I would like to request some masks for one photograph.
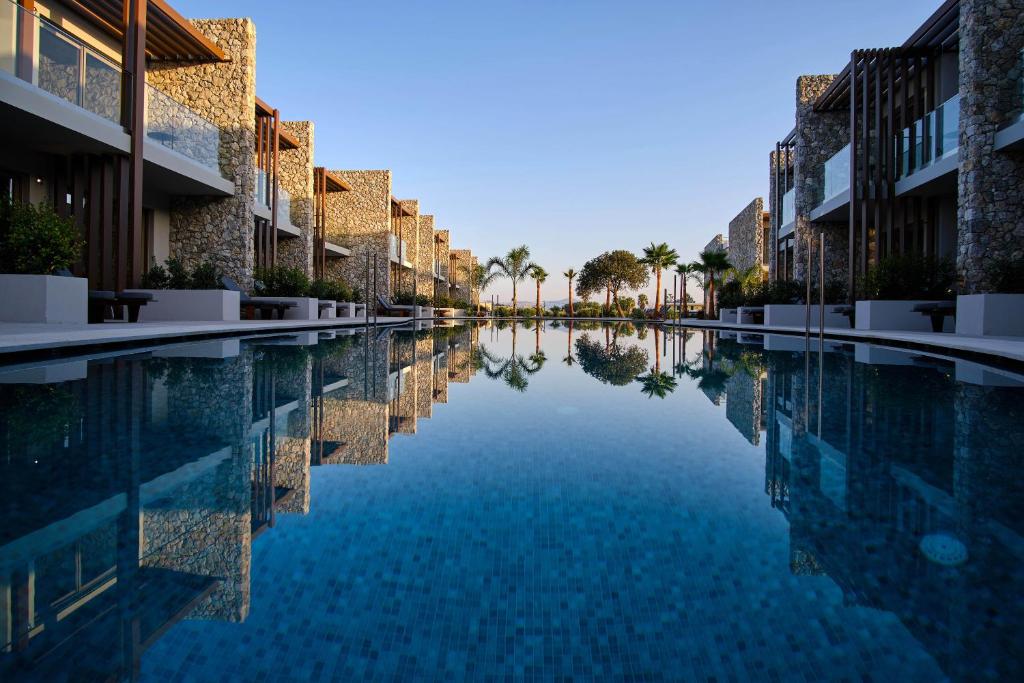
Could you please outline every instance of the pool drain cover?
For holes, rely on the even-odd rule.
[[[924,536],[920,542],[919,547],[923,555],[931,561],[946,566],[959,566],[968,560],[968,552],[966,546],[958,539],[946,533],[938,533]]]

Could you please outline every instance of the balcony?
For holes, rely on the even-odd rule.
[[[408,247],[405,240],[400,240],[394,233],[389,233],[389,258],[392,263],[396,263],[408,268],[412,268],[412,264],[408,260]]]
[[[188,107],[182,104],[147,83],[146,90],[146,133],[147,137],[219,174],[220,129]]]
[[[959,142],[959,95],[955,95],[923,118],[913,122],[914,144],[911,149],[911,128],[904,129],[901,134],[902,150],[897,169],[899,177],[906,177],[944,159],[955,157]]]
[[[50,22],[8,0],[0,0],[0,70],[21,78],[50,94],[118,125],[121,117],[121,89],[122,71],[118,65]],[[19,45],[36,45],[36,54],[24,53],[19,49]]]
[[[827,160],[824,165],[821,205],[837,197],[850,188],[850,145],[848,144]]]
[[[995,150],[1018,151],[1024,151],[1024,50],[1020,51],[1018,66],[1021,74],[1016,84],[1017,94],[1015,110],[1011,111],[1008,124],[996,133]]]
[[[791,232],[795,219],[795,188],[792,188],[783,195],[782,202],[781,226],[779,230],[779,237]]]

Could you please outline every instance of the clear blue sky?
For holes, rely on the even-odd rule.
[[[452,229],[454,247],[468,247],[484,259],[524,242],[552,276],[542,289],[547,300],[566,297],[563,270],[605,250],[623,247],[637,252],[651,241],[666,241],[689,260],[754,197],[768,195],[768,151],[792,128],[796,77],[801,74],[839,72],[854,48],[897,46],[939,6],[941,0],[735,0],[728,2],[483,1],[359,2],[314,0],[298,5],[262,0],[173,0],[172,5],[187,17],[250,16],[257,26],[257,92],[287,119],[312,119],[316,124],[316,163],[336,168],[390,168],[396,197],[420,199],[422,212],[435,214],[439,227]],[[506,281],[493,289],[505,299],[512,290]]]

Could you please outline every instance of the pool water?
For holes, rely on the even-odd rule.
[[[204,341],[122,354],[0,368],[0,637],[0,680],[683,680],[855,681],[1020,680],[1024,657],[1024,483],[1024,380],[1012,371],[906,351],[793,337],[547,322],[321,334]]]

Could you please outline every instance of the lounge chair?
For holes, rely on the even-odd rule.
[[[279,319],[283,319],[286,310],[298,307],[295,302],[272,297],[249,297],[232,278],[225,276],[221,279],[222,284],[226,290],[239,292],[241,309],[246,319],[255,319],[255,312],[259,310],[262,318],[267,319],[265,314],[270,313],[270,319],[273,319],[274,313],[277,312]]]
[[[122,307],[127,309],[127,317],[129,322],[133,323],[138,322],[140,308],[145,305],[155,300],[153,294],[142,292],[116,292],[108,290],[88,290],[88,320],[89,324],[101,323],[108,319],[123,319]],[[68,269],[60,269],[54,274],[64,277],[75,277]]]
[[[355,318],[365,316],[366,304],[350,302],[339,302],[336,302],[337,318]]]
[[[944,321],[945,317],[950,316],[955,317],[956,311],[956,301],[942,301],[917,304],[913,307],[913,311],[929,316],[931,320],[932,331],[938,333],[943,331]]]
[[[393,314],[399,316],[410,316],[415,317],[420,306],[414,305],[400,305],[392,303],[382,295],[378,295],[377,299],[379,306],[388,314]]]
[[[332,300],[318,300],[318,318],[323,318],[326,311],[330,311],[330,310],[335,308],[336,302]]]

